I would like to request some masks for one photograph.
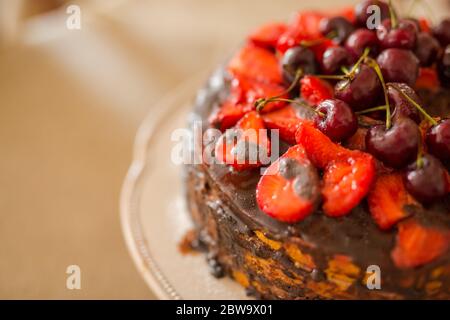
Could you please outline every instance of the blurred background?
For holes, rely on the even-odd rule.
[[[310,7],[326,9],[357,2],[341,0],[294,1],[284,0],[105,0],[66,1],[59,0],[0,0],[0,299],[150,299],[154,297],[134,267],[122,238],[118,208],[120,188],[131,159],[134,135],[141,121],[158,99],[169,94],[173,88],[197,74],[213,69],[255,26],[271,20],[286,20],[293,11]],[[80,265],[82,274],[82,290],[66,290],[66,267],[73,264]],[[66,27],[67,9],[73,3],[81,9],[81,29],[70,30]],[[436,6],[445,6],[448,0],[434,0],[429,2]],[[437,15],[448,14],[448,8],[436,11]]]

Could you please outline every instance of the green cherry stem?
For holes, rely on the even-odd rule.
[[[396,14],[394,10],[393,5],[391,0],[389,0],[389,11],[390,15],[391,23],[392,28],[394,29],[396,28],[398,24],[398,20]]]
[[[367,109],[360,111],[354,113],[358,115],[363,115],[369,113],[375,112],[378,111],[385,111],[387,106],[385,105],[381,106],[380,106]]]
[[[264,100],[265,103],[276,102],[285,102],[299,105],[300,106],[306,107],[310,109],[320,116],[324,118],[325,114],[316,110],[311,106],[304,102],[296,100],[282,98],[272,97],[273,98],[263,99],[258,99],[260,100]],[[258,110],[258,105],[256,107]]]
[[[370,48],[365,48],[363,53],[355,64],[348,73],[350,76],[350,74],[354,74],[362,62],[367,58],[370,53]]]
[[[393,84],[390,84],[388,85],[396,90],[404,97],[415,107],[419,110],[430,123],[435,126],[436,125],[439,123],[434,119],[426,112],[422,106],[421,106],[413,99],[407,94],[400,89],[397,85]]]
[[[371,58],[367,58],[367,63],[377,74],[379,78],[383,88],[385,101],[386,121],[386,129],[390,129],[391,125],[391,115],[390,104],[388,95],[387,88],[381,69],[378,64],[375,60]]]

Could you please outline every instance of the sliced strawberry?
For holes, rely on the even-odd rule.
[[[419,71],[419,75],[416,81],[415,85],[415,89],[427,89],[431,91],[435,91],[440,87],[440,83],[436,70],[433,68],[420,68]]]
[[[431,31],[430,22],[425,18],[420,18],[419,17],[418,22],[420,26],[420,30],[424,32],[431,33]]]
[[[289,49],[299,45],[301,41],[305,40],[308,41],[316,40],[322,36],[320,32],[320,22],[323,18],[325,16],[321,13],[313,11],[308,11],[306,12],[302,12],[295,15],[293,21],[289,25],[285,33],[280,36],[276,47],[279,52],[283,54]]]
[[[241,77],[239,80],[239,86],[242,91],[242,102],[250,106],[254,106],[255,102],[259,99],[264,98],[276,97],[283,98],[287,99],[289,94],[285,93],[285,88],[280,84],[260,82],[250,79],[246,77]],[[274,102],[270,102],[266,104],[261,112],[264,113],[270,112],[274,110],[279,109],[287,105],[287,102],[281,101],[276,101]]]
[[[334,14],[331,15],[336,16],[341,16],[345,18],[350,22],[353,24],[357,21],[356,20],[355,11],[353,6],[349,6],[351,7],[348,7],[338,10],[338,12]]]
[[[258,205],[263,212],[276,219],[285,222],[294,223],[302,220],[312,213],[313,213],[320,196],[319,185],[319,178],[316,170],[307,157],[302,147],[297,145],[291,148],[267,169],[261,178],[257,186],[256,197]]]
[[[431,227],[426,227],[420,224],[415,219],[409,219],[399,224],[399,232],[397,236],[396,246],[391,253],[392,258],[396,266],[400,268],[414,268],[428,263],[436,259],[445,253],[449,249],[450,235],[449,230],[440,229]]]
[[[340,217],[350,213],[352,209],[356,207],[367,194],[376,176],[375,162],[372,156],[366,153],[357,151],[353,151],[351,155],[331,163],[327,167],[324,172],[322,194],[324,200],[323,209],[326,215],[333,217]]]
[[[246,113],[248,106],[240,103],[235,103],[230,100],[226,100],[222,105],[219,109],[218,109],[210,116],[209,121],[212,125],[218,128],[222,131],[224,131],[229,128],[235,125]]]
[[[339,159],[350,155],[353,152],[335,143],[328,137],[309,123],[302,122],[299,125],[296,135],[296,142],[304,147],[309,158],[315,166],[324,169],[332,162]]]
[[[282,83],[282,79],[280,70],[276,56],[268,50],[256,46],[248,45],[241,49],[232,59],[229,64],[228,69],[233,76],[240,77],[247,77],[260,82],[278,83]]]
[[[243,116],[232,129],[228,129],[219,139],[215,148],[215,157],[221,162],[232,166],[238,171],[240,171],[261,166],[263,161],[268,162],[270,154],[270,140],[268,139],[264,124],[260,116],[256,111],[252,111]]]
[[[279,37],[287,31],[287,26],[283,23],[270,23],[265,25],[264,25],[256,30],[249,36],[249,40],[256,45],[261,47],[266,48],[272,49],[276,47]]]
[[[333,87],[326,81],[314,76],[308,75],[301,79],[300,83],[301,87],[301,97],[305,100],[312,105],[317,105],[324,100],[333,98],[334,92]]]
[[[267,128],[272,129],[278,129],[280,138],[292,145],[296,144],[295,137],[296,132],[301,122],[310,122],[312,125],[313,121],[312,114],[308,113],[310,110],[304,110],[303,108],[296,105],[290,105],[281,109],[262,115],[263,120]]]
[[[383,230],[388,230],[398,222],[403,219],[409,216],[409,213],[405,210],[405,206],[417,204],[415,200],[407,192],[404,185],[402,175],[398,173],[387,174],[381,175],[377,178],[373,188],[369,194],[368,199],[369,210],[373,218],[379,227]]]

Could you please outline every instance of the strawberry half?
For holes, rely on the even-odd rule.
[[[368,201],[369,210],[373,218],[379,227],[383,230],[388,230],[398,222],[403,219],[404,219],[410,215],[405,209],[405,205],[413,205],[418,203],[407,193],[404,185],[402,175],[398,173],[379,175],[373,188],[369,194]]]
[[[328,165],[324,172],[322,194],[324,200],[323,209],[326,215],[333,217],[340,217],[350,213],[352,209],[356,207],[367,194],[376,176],[376,169],[375,162],[372,156],[366,153],[357,151],[353,151],[351,155],[333,162]]]
[[[309,161],[303,148],[297,145],[291,148],[268,168],[262,176],[257,186],[256,194],[256,198],[258,205],[263,212],[280,221],[290,223],[294,223],[302,220],[314,212],[320,196],[319,185],[319,178],[316,169]]]
[[[300,83],[301,89],[301,97],[310,104],[316,106],[321,102],[325,100],[333,98],[334,94],[333,88],[328,82],[314,76],[308,75],[301,79]]]
[[[301,41],[305,40],[308,41],[315,40],[322,37],[320,30],[320,23],[324,16],[323,14],[318,12],[312,11],[309,11],[296,14],[293,20],[289,25],[285,33],[280,36],[276,47],[278,52],[284,54],[287,50],[291,48],[299,45]]]
[[[350,155],[352,151],[349,150],[335,143],[328,137],[310,123],[303,122],[299,124],[296,134],[296,142],[303,146],[309,158],[315,166],[324,169],[332,162],[346,156]]]
[[[296,132],[301,122],[308,122],[313,123],[313,117],[315,114],[305,108],[300,107],[296,105],[289,105],[279,110],[268,113],[262,115],[263,120],[267,128],[272,129],[278,129],[280,138],[292,145],[296,144],[295,137]]]
[[[393,260],[396,266],[400,268],[414,268],[428,263],[436,259],[445,253],[449,249],[450,235],[450,231],[431,227],[426,227],[420,224],[415,219],[410,219],[399,224],[399,232],[397,236],[396,245],[391,254]]]
[[[250,41],[257,46],[269,49],[272,49],[276,47],[278,40],[287,30],[286,24],[282,23],[271,23],[264,25],[253,32],[249,37],[249,41]]]
[[[415,84],[415,88],[416,90],[421,89],[427,89],[431,91],[435,91],[440,87],[440,83],[438,75],[435,69],[433,68],[420,68],[419,71],[419,75],[417,79]]]
[[[247,45],[240,50],[231,60],[228,66],[229,72],[234,76],[239,78],[246,77],[250,78],[259,82],[282,83],[282,78],[277,59],[274,53],[273,53],[268,50],[255,46]]]
[[[233,166],[237,171],[241,171],[252,168],[258,167],[262,165],[262,160],[269,161],[270,151],[270,144],[264,124],[260,116],[255,110],[244,115],[232,129],[228,129],[219,139],[215,148],[215,157],[222,163]]]

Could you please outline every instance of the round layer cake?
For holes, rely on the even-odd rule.
[[[192,247],[207,252],[207,260],[215,277],[230,276],[242,285],[251,296],[267,299],[450,299],[450,181],[448,173],[450,94],[448,87],[450,76],[449,19],[433,27],[424,19],[407,20],[388,15],[375,32],[366,28],[365,8],[374,2],[385,12],[388,7],[383,1],[365,1],[354,9],[347,9],[336,15],[314,12],[299,13],[290,24],[268,24],[252,34],[247,42],[225,66],[218,69],[198,94],[191,124],[203,123],[203,130],[220,129],[224,136],[196,141],[206,149],[212,149],[213,158],[221,160],[186,166],[186,191],[188,206],[195,225]],[[279,129],[281,157],[267,164],[260,161],[249,161],[249,148],[243,148],[244,156],[239,154],[240,134],[228,137],[238,129],[262,129]],[[249,143],[255,143],[258,151],[270,156],[270,145],[277,136],[269,133]],[[397,63],[404,69],[416,68],[412,75],[397,70]],[[218,145],[230,147],[232,152],[222,152]],[[407,60],[412,57],[412,68]]]

